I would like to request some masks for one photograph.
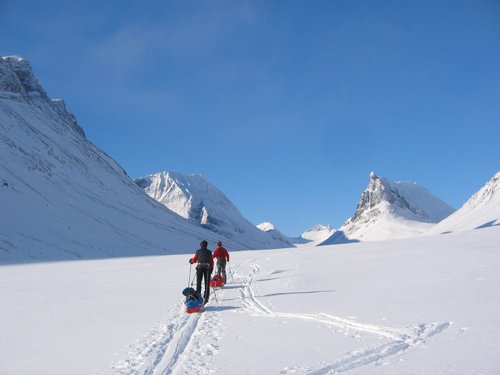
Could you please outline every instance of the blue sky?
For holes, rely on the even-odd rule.
[[[297,235],[319,223],[339,226],[354,213],[360,195],[367,185],[370,171],[394,180],[416,181],[453,206],[459,207],[500,168],[500,4],[497,0],[403,1],[342,0],[316,1],[40,1],[0,0],[0,55],[21,55],[29,60],[39,80],[51,97],[63,98],[91,140],[121,164],[133,178],[165,170],[201,174],[223,191],[253,224],[268,220],[287,235]]]

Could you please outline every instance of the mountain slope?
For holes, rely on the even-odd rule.
[[[496,226],[500,225],[500,170],[476,193],[458,210],[429,230],[426,234],[438,234],[447,232],[468,230],[484,228],[491,226]]]
[[[300,238],[308,242],[319,244],[321,243],[330,237],[336,232],[336,228],[331,228],[330,225],[317,225],[302,233]]]
[[[39,83],[26,60],[18,57],[0,57],[0,206],[2,210],[0,226],[0,262],[36,260],[74,259],[132,255],[161,254],[167,251],[190,251],[196,249],[200,239],[217,240],[213,233],[190,224],[145,195],[126,174],[116,162],[85,138],[85,134],[73,115],[67,111],[62,101],[50,99]]]
[[[294,246],[287,241],[260,230],[247,220],[243,216],[230,200],[219,190],[199,174],[186,175],[172,172],[162,172],[137,179],[135,183],[151,197],[192,223],[207,229],[221,236],[231,239],[238,244],[238,248],[256,249],[261,248],[278,248]]]
[[[300,243],[303,243],[298,239],[289,237],[284,234],[275,228],[273,224],[269,222],[264,222],[256,226],[258,229],[266,233],[267,235],[272,237],[273,239],[282,243],[284,247],[291,247]]]
[[[343,226],[321,245],[358,241],[374,241],[409,237],[422,234],[433,225],[452,213],[454,209],[433,195],[429,191],[415,183],[403,182],[392,182],[385,178],[377,176],[372,171],[368,186],[362,194],[354,216],[346,221]]]

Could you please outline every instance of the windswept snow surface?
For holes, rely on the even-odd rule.
[[[183,312],[181,291],[189,282],[190,274],[186,256],[179,255],[0,266],[0,320],[2,324],[0,339],[0,373],[10,375],[175,374],[327,374],[340,372],[353,374],[500,374],[498,311],[500,307],[500,250],[500,227],[489,227],[466,232],[381,242],[354,243],[332,246],[234,252],[230,256],[228,285],[214,293],[204,313],[187,315]]]

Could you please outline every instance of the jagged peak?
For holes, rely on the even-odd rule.
[[[432,195],[427,189],[414,182],[392,182],[386,178],[377,176],[374,172],[371,172],[369,184],[362,194],[354,216],[346,221],[345,225],[358,220],[364,220],[368,217],[375,217],[379,215],[381,210],[390,212],[391,214],[407,216],[409,214],[414,219],[427,222],[435,222],[439,221],[455,210],[453,208]]]
[[[151,184],[151,181],[157,181],[159,188],[169,185],[174,185],[188,195],[191,195],[190,188],[194,188],[199,191],[200,190],[208,191],[212,194],[224,197],[223,199],[227,199],[224,194],[207,180],[202,174],[198,173],[184,174],[184,173],[168,171],[163,171],[136,179],[136,183],[141,186],[146,186]]]
[[[7,56],[1,58],[12,70],[21,84],[21,88],[17,85],[11,87],[21,89],[21,94],[27,95],[30,99],[41,98],[46,101],[50,101],[49,97],[35,76],[31,67],[29,61],[19,56]]]
[[[0,94],[4,97],[34,105],[44,112],[50,115],[54,114],[60,117],[63,122],[82,137],[85,138],[85,134],[82,128],[78,124],[74,115],[68,111],[63,99],[51,99],[43,88],[34,74],[30,64],[28,60],[19,56],[5,56],[0,58]]]
[[[136,184],[141,188],[152,198],[157,200],[168,208],[189,221],[211,231],[245,244],[245,247],[254,247],[273,248],[293,245],[284,237],[280,236],[276,230],[266,233],[243,217],[237,208],[224,193],[209,182],[200,174],[186,174],[164,171],[135,180]]]

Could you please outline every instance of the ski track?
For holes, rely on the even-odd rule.
[[[153,329],[132,345],[125,360],[121,360],[111,367],[109,374],[125,375],[167,375],[210,374],[218,371],[211,365],[218,352],[218,343],[224,329],[217,305],[208,305],[202,314],[185,314],[183,304],[181,308],[170,311],[164,319],[164,323]],[[243,311],[260,317],[298,319],[336,328],[336,332],[343,332],[357,338],[363,333],[381,336],[386,342],[380,345],[350,352],[343,357],[331,362],[325,361],[320,365],[305,367],[286,367],[279,374],[302,373],[310,375],[322,375],[343,372],[371,364],[381,364],[392,356],[399,355],[425,342],[431,337],[450,327],[451,322],[426,324],[403,328],[395,328],[363,323],[324,313],[306,314],[271,311],[256,296],[252,286],[255,277],[261,269],[256,258],[236,266],[236,270],[249,267],[250,271],[246,275],[238,274],[232,268],[227,282],[232,278],[234,284],[240,283],[239,296]],[[217,292],[219,300],[224,289]],[[216,299],[212,295],[212,303]]]
[[[347,319],[323,313],[313,314],[285,313],[272,311],[265,307],[255,296],[252,285],[255,276],[260,270],[259,265],[253,264],[249,275],[243,278],[243,287],[240,293],[243,305],[254,314],[271,317],[280,317],[305,320],[332,326],[348,333],[366,333],[378,335],[390,340],[386,343],[379,346],[349,353],[342,358],[314,370],[309,370],[302,368],[287,368],[281,371],[281,374],[295,373],[299,370],[310,375],[318,375],[342,372],[373,363],[378,363],[390,356],[396,355],[423,343],[432,336],[441,332],[449,327],[451,323],[447,322],[438,324],[421,324],[417,326],[400,329],[361,323]]]

